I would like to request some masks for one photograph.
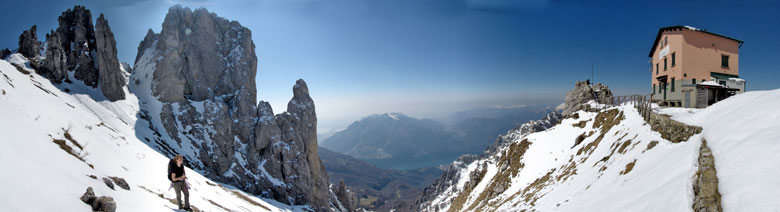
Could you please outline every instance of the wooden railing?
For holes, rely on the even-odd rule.
[[[625,104],[632,104],[638,111],[645,121],[649,122],[651,116],[652,110],[651,105],[651,99],[650,95],[630,95],[626,96],[616,96],[612,98],[611,105],[616,105],[614,106]]]

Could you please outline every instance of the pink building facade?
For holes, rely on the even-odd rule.
[[[649,55],[652,69],[651,77],[652,95],[652,100],[660,105],[690,107],[705,107],[715,101],[737,93],[744,92],[744,80],[739,78],[739,48],[744,42],[736,39],[687,26],[674,26],[660,28]],[[721,86],[719,90],[711,88]]]

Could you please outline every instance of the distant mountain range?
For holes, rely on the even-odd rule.
[[[513,107],[500,107],[480,108],[457,112],[439,120],[413,118],[400,113],[373,114],[353,123],[346,129],[336,133],[324,140],[321,145],[336,152],[348,155],[374,164],[378,167],[403,170],[425,167],[433,167],[451,162],[461,155],[465,154],[482,152],[488,145],[494,142],[497,136],[518,125],[531,120],[540,118],[552,110],[551,106],[517,106]]]
[[[335,185],[339,185],[342,179],[356,196],[359,208],[363,208],[375,211],[389,211],[393,209],[397,211],[409,211],[415,206],[413,201],[421,194],[423,188],[429,185],[442,174],[442,170],[435,168],[422,168],[402,171],[379,168],[369,163],[354,158],[350,156],[334,152],[320,146],[319,150],[320,158],[330,177],[331,184]]]

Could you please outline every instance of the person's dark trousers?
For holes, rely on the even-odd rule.
[[[188,190],[184,181],[178,181],[174,182],[174,189],[176,193],[177,202],[179,209],[188,208],[190,208],[189,199],[189,194]],[[182,207],[181,194],[183,190],[185,202],[185,207]]]

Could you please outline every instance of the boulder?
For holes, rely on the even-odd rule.
[[[86,191],[82,196],[80,199],[85,203],[91,205],[97,197],[96,197],[92,187],[88,187]]]
[[[107,186],[113,190],[114,189],[114,185],[112,181],[108,178],[105,177],[101,179],[103,180],[103,181],[106,185]]]
[[[130,190],[130,188],[128,184],[125,180],[125,179],[118,177],[110,177],[111,180],[119,187],[126,190]]]
[[[92,187],[88,187],[86,191],[80,199],[86,204],[91,206],[92,211],[105,212],[115,212],[117,207],[115,202],[112,197],[104,196],[96,197]]]
[[[101,196],[101,197],[96,198],[94,202],[92,202],[92,209],[93,211],[104,212],[115,212],[117,207],[115,202],[112,197],[105,196]]]

